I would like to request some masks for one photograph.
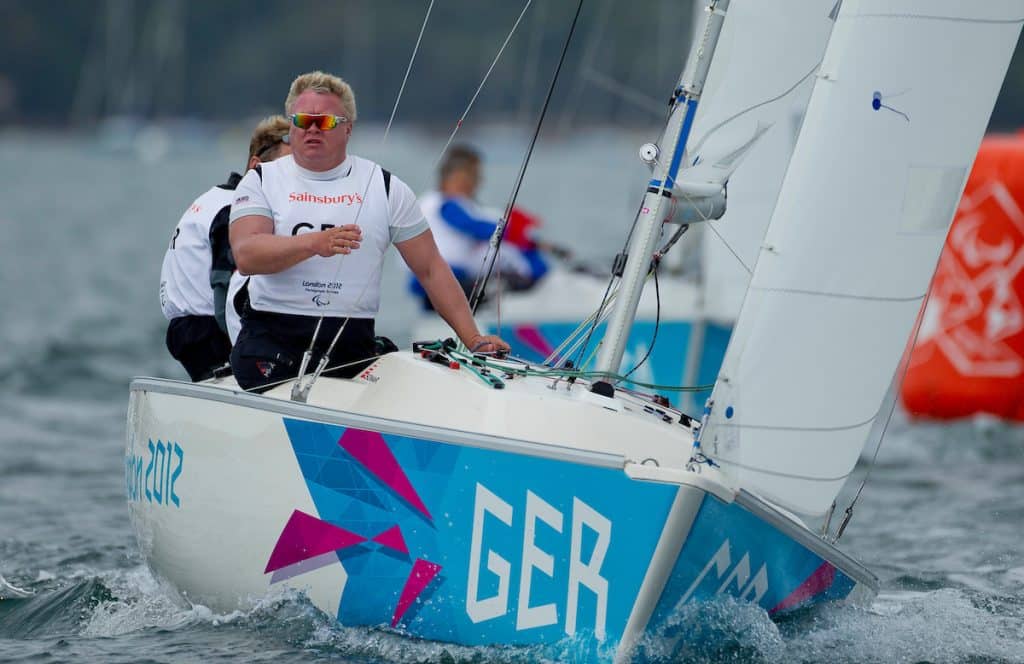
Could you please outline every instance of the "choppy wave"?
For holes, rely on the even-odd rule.
[[[5,640],[34,640],[39,644],[63,641],[72,652],[93,653],[104,648],[145,646],[165,653],[159,661],[190,661],[207,650],[223,661],[444,662],[554,662],[579,660],[581,644],[570,640],[541,648],[469,647],[416,640],[390,630],[342,627],[295,591],[283,590],[257,601],[249,609],[220,614],[205,607],[182,604],[141,566],[129,570],[59,579],[45,573],[27,587],[34,595],[0,601],[0,655]],[[993,598],[961,589],[943,588],[937,590],[884,592],[867,608],[839,605],[795,612],[775,622],[760,608],[725,597],[712,602],[683,605],[670,620],[664,632],[640,644],[642,656],[657,662],[842,662],[1024,662],[1020,636],[1024,629],[1024,602],[1014,597]]]
[[[58,398],[87,398],[91,400],[110,399],[114,394],[123,393],[132,375],[147,374],[183,376],[163,347],[164,326],[154,325],[138,330],[127,330],[120,321],[81,321],[61,330],[43,330],[31,338],[16,341],[1,339],[9,349],[13,347],[15,352],[5,353],[0,359],[0,373],[5,377],[0,392],[23,395],[39,395],[51,400]]]

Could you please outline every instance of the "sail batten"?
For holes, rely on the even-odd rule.
[[[990,24],[1019,24],[1024,23],[1024,17],[1016,18],[981,18],[966,16],[955,16],[917,13],[913,14],[906,13],[876,12],[864,12],[862,13],[852,13],[847,16],[848,20],[871,18],[948,21],[953,22]]]
[[[848,299],[887,302],[921,302],[928,293],[923,293],[916,295],[894,297],[864,295],[853,293],[842,293],[816,290],[751,286],[750,290],[754,290],[769,293],[783,293],[842,299]]]
[[[742,486],[805,516],[825,513],[854,467],[870,430],[875,424],[929,284],[950,223],[1021,29],[1019,1],[1005,0],[967,6],[947,0],[844,0],[840,8],[768,229],[758,251],[751,281],[713,394],[714,406],[704,438],[706,450]],[[948,90],[957,86],[954,102]]]

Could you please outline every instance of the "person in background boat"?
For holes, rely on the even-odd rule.
[[[318,71],[300,75],[292,83],[284,105],[291,119],[290,142],[293,154],[248,172],[238,186],[230,215],[230,243],[240,272],[250,276],[249,304],[242,316],[242,327],[231,355],[231,366],[241,388],[258,389],[297,376],[304,351],[312,348],[314,367],[340,332],[340,337],[330,354],[326,375],[354,376],[376,353],[374,318],[378,312],[383,261],[388,245],[393,244],[424,287],[436,309],[468,348],[484,352],[506,352],[509,346],[498,337],[480,334],[463,292],[439,251],[410,187],[379,165],[347,152],[356,117],[355,97],[350,86],[337,76]]]
[[[455,145],[447,151],[440,164],[437,189],[420,196],[420,207],[430,226],[441,254],[448,263],[465,293],[471,293],[487,254],[489,240],[495,231],[500,213],[483,208],[475,200],[482,177],[482,158],[475,149],[467,145]],[[511,213],[494,273],[511,290],[525,290],[536,284],[549,270],[538,243],[532,237],[532,228],[539,226],[539,220],[515,208]],[[430,309],[430,303],[420,282],[413,275],[409,285],[410,291],[420,299],[426,309]]]
[[[231,348],[226,326],[225,305],[230,278],[235,268],[228,240],[228,222],[235,188],[243,177],[232,171],[225,183],[215,186],[196,199],[184,213],[174,231],[161,267],[160,300],[162,312],[169,321],[166,336],[166,345],[172,356],[182,364],[194,382],[212,377],[215,371],[227,364]],[[265,119],[258,124],[250,138],[247,169],[291,152],[287,143],[290,123],[284,116],[274,116]]]

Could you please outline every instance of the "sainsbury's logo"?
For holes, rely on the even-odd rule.
[[[345,194],[334,196],[324,196],[316,195],[306,192],[291,192],[289,195],[289,202],[297,202],[321,204],[329,204],[350,206],[357,203],[361,204],[363,200],[360,194]]]

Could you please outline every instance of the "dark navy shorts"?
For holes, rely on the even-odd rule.
[[[222,367],[228,362],[231,349],[229,337],[221,330],[213,316],[190,315],[172,319],[167,327],[166,344],[171,355],[183,365],[192,380],[197,382],[212,377],[215,370]]]
[[[308,349],[319,317],[293,315],[259,311],[248,308],[243,315],[241,330],[230,356],[231,368],[242,389],[258,391],[297,376],[303,354]],[[333,350],[323,375],[350,378],[362,371],[376,354],[373,319],[350,318]],[[313,373],[345,318],[324,318],[313,349],[313,354],[306,373]]]

